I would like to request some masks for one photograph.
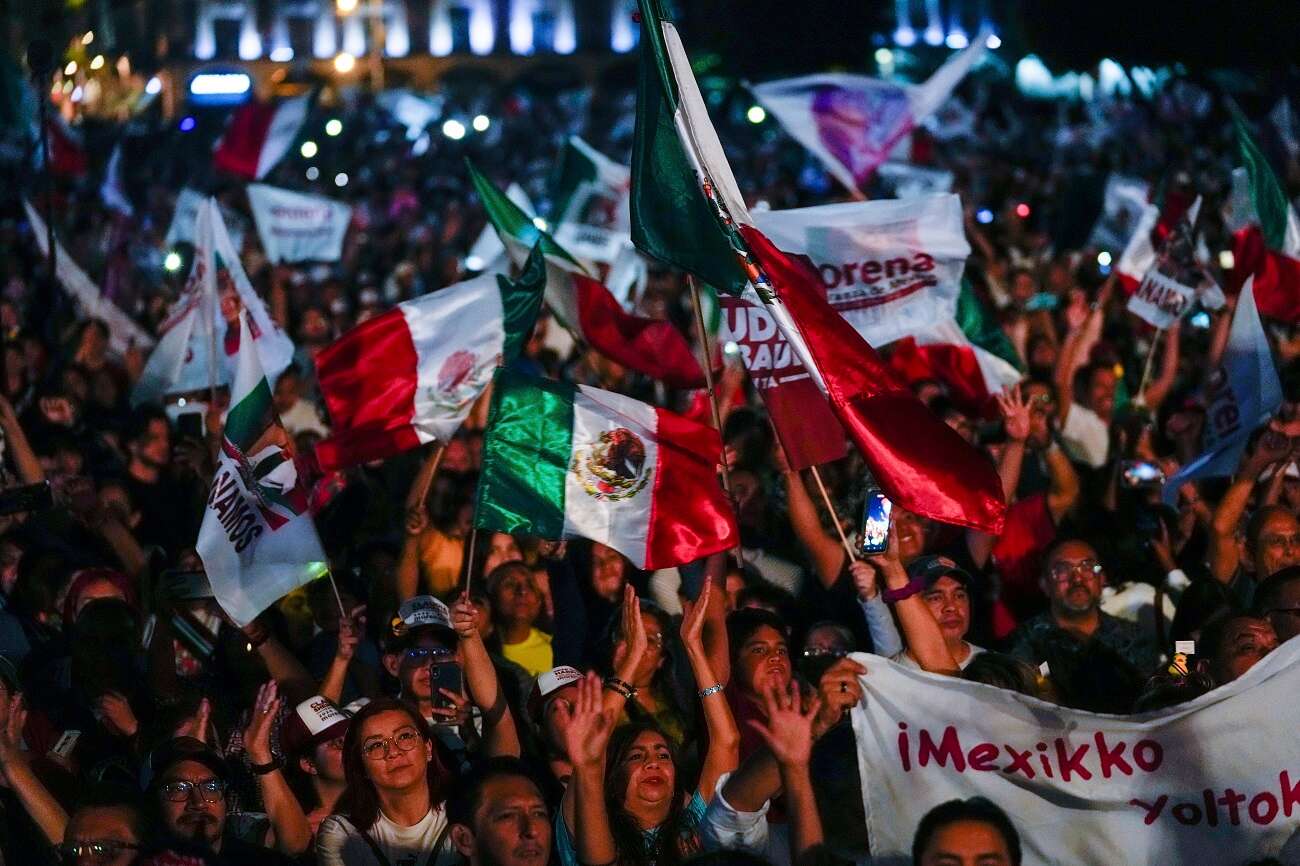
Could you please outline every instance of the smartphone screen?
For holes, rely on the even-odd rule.
[[[1151,484],[1164,483],[1164,475],[1160,468],[1151,463],[1140,461],[1123,461],[1121,468],[1123,482],[1128,487],[1138,487]]]
[[[892,505],[891,501],[876,487],[868,490],[864,506],[862,525],[862,553],[870,555],[882,553],[887,549]]]
[[[454,704],[446,696],[442,695],[440,689],[445,689],[458,695],[462,690],[463,677],[460,665],[454,662],[436,662],[431,665],[430,680],[433,706],[444,708],[453,708]]]
[[[186,411],[176,416],[176,424],[178,435],[182,437],[202,440],[204,436],[204,418],[202,412],[190,412]]]

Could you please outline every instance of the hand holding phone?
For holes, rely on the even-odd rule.
[[[870,487],[867,492],[864,508],[861,533],[861,553],[867,557],[883,553],[888,549],[892,503],[878,487]]]

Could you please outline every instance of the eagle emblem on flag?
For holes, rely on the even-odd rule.
[[[570,468],[587,494],[598,501],[620,501],[633,498],[646,487],[652,473],[647,461],[645,445],[637,435],[625,427],[602,431],[595,442],[586,447],[575,449]]]

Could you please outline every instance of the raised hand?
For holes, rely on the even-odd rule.
[[[479,609],[469,598],[467,593],[462,593],[460,597],[451,605],[450,610],[451,622],[453,629],[461,640],[479,639],[479,622],[483,615]]]
[[[841,658],[826,670],[817,684],[817,693],[820,706],[814,726],[814,736],[819,736],[840,721],[845,711],[851,708],[862,700],[860,677],[868,672],[864,666],[850,658]]]
[[[995,395],[1004,420],[1004,424],[1008,438],[1015,442],[1025,442],[1030,434],[1031,424],[1030,401],[1023,396],[1020,385],[1016,385],[1011,389]]]
[[[405,531],[410,536],[418,536],[428,527],[428,517],[425,510],[422,506],[418,506],[407,509],[405,517]]]
[[[635,590],[630,584],[625,584],[620,625],[620,638],[614,649],[613,667],[616,674],[620,679],[628,680],[646,652],[648,644],[639,602]]]
[[[680,636],[687,651],[702,654],[704,650],[703,641],[703,626],[707,616],[708,604],[713,588],[711,580],[705,580],[695,602],[683,601],[684,614],[680,629]]]
[[[575,766],[600,767],[604,762],[607,745],[615,723],[603,713],[601,696],[602,686],[598,676],[589,672],[577,685],[576,694],[571,704],[560,702],[556,705],[556,721],[562,733],[563,744],[568,758]]]
[[[876,566],[871,563],[860,560],[854,560],[849,566],[852,579],[859,598],[865,601],[876,597],[879,591],[879,574]]]
[[[6,700],[0,698],[0,771],[7,779],[10,766],[15,764],[29,762],[30,756],[23,744],[23,731],[27,717],[27,711],[21,693],[14,693]]]
[[[431,710],[432,714],[439,719],[446,720],[446,723],[457,726],[463,726],[469,723],[472,713],[472,706],[469,700],[462,694],[457,693],[445,688],[438,688],[439,695],[452,703],[451,707],[432,706]]]
[[[748,719],[748,724],[755,729],[763,739],[777,762],[784,767],[806,766],[809,761],[814,740],[813,723],[822,707],[821,698],[814,694],[801,709],[801,697],[797,681],[792,681],[785,687],[769,682],[763,695],[766,712],[766,723],[756,719]]]
[[[283,700],[278,696],[278,684],[272,679],[260,687],[246,727],[243,736],[244,748],[252,764],[267,764],[273,760],[270,742],[271,729]]]
[[[348,616],[340,619],[337,640],[336,658],[345,661],[351,660],[364,632],[366,605],[359,605],[351,610]]]
[[[208,698],[204,697],[200,701],[195,715],[182,721],[175,731],[174,736],[179,737],[192,737],[204,743],[208,743],[210,723],[211,705]]]
[[[134,736],[138,730],[138,722],[127,698],[123,695],[115,691],[108,691],[98,697],[96,704],[103,725],[112,733],[118,736],[128,737]]]

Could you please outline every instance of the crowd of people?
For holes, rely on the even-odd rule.
[[[721,371],[722,440],[742,538],[739,551],[648,574],[604,545],[470,530],[486,412],[475,412],[452,441],[320,478],[311,505],[333,575],[295,591],[243,629],[206,592],[195,542],[221,439],[221,410],[213,406],[196,436],[175,423],[175,406],[129,405],[144,358],[136,346],[114,355],[104,323],[80,318],[54,289],[16,193],[28,188],[26,162],[7,165],[0,224],[0,431],[4,454],[0,559],[0,862],[414,866],[610,866],[618,864],[870,862],[850,712],[876,659],[1019,692],[1071,708],[1123,714],[1173,707],[1234,680],[1300,630],[1300,345],[1290,322],[1267,323],[1285,399],[1230,477],[1185,484],[1165,506],[1160,486],[1120,471],[1136,460],[1169,477],[1200,452],[1207,378],[1221,363],[1235,298],[1207,322],[1171,327],[1144,378],[1150,336],[1088,244],[1089,194],[1111,170],[1162,183],[1167,200],[1202,195],[1206,245],[1227,246],[1218,215],[1237,156],[1224,103],[1195,86],[1084,108],[1025,100],[1006,82],[979,79],[961,90],[977,121],[966,136],[942,140],[918,133],[917,157],[951,172],[970,216],[968,277],[1018,353],[1026,378],[985,407],[964,405],[933,379],[911,383],[926,405],[995,461],[1010,508],[1004,533],[995,537],[932,522],[895,507],[885,551],[851,556],[838,534],[857,535],[867,482],[860,454],[821,468],[834,510],[826,509],[806,472],[794,472],[734,358]],[[423,146],[365,94],[314,110],[308,130],[342,116],[343,134],[320,139],[330,169],[305,182],[306,158],[291,153],[267,180],[348,201],[356,210],[340,262],[301,268],[269,264],[248,231],[243,265],[298,351],[274,386],[274,406],[304,455],[330,430],[312,358],[348,328],[397,303],[455,283],[485,219],[461,163],[467,153],[501,185],[518,180],[544,210],[550,163],[572,133],[626,163],[632,136],[633,89],[607,84],[593,89],[504,88],[471,104],[495,118],[487,133]],[[134,217],[107,210],[98,191],[103,168],[51,185],[57,233],[119,306],[155,332],[185,277],[163,269],[164,235],[181,184],[213,193],[234,213],[248,213],[240,185],[212,171],[203,133],[147,116],[122,153]],[[821,167],[771,125],[756,128],[725,102],[716,122],[744,195],[780,209],[842,198]],[[915,864],[1019,864],[1017,821],[987,799],[918,804]],[[664,388],[580,346],[562,357],[545,335],[560,325],[545,315],[517,363],[540,375],[627,393],[683,412],[699,395]],[[698,347],[684,275],[652,262],[637,311],[676,322]],[[124,133],[86,124],[91,154]],[[52,505],[7,495],[48,481]],[[1173,664],[1179,640],[1195,640],[1190,665]]]

